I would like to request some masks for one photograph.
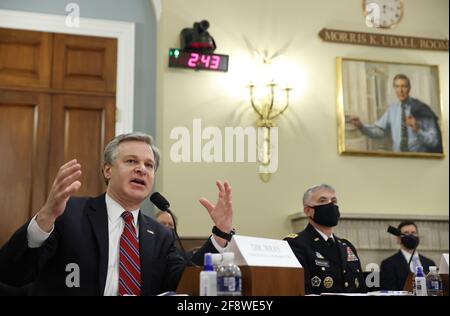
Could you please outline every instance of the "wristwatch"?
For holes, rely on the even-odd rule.
[[[219,237],[220,237],[228,241],[231,241],[233,234],[234,236],[236,232],[234,228],[228,233],[226,233],[222,231],[216,226],[214,226],[212,230],[212,233]]]

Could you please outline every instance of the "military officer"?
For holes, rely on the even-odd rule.
[[[306,294],[319,294],[325,292],[344,293],[365,292],[364,280],[361,265],[355,248],[348,240],[340,238],[333,234],[333,227],[337,225],[340,216],[335,189],[325,183],[308,189],[303,197],[304,212],[309,219],[309,223],[304,231],[297,234],[291,234],[285,237],[304,269],[305,290]]]

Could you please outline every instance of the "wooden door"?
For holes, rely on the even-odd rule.
[[[15,230],[41,208],[45,202],[49,189],[60,166],[72,158],[77,158],[82,165],[82,186],[77,195],[93,196],[101,193],[106,188],[101,174],[102,162],[102,153],[105,145],[114,137],[115,123],[115,106],[117,43],[115,39],[7,29],[0,28],[0,145],[2,156],[0,167],[0,247],[8,239]]]

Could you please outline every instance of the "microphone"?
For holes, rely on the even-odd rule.
[[[180,238],[178,234],[177,229],[175,217],[170,209],[170,204],[168,200],[158,192],[154,192],[150,197],[150,201],[159,209],[162,211],[169,213],[172,219],[174,224],[174,228],[173,230],[182,251],[183,256],[186,261],[187,261],[189,266],[197,266],[188,256],[184,248]]]
[[[158,192],[156,192],[151,195],[150,200],[157,208],[163,211],[169,211],[170,213],[170,204],[167,199]],[[175,219],[173,217],[173,219],[175,223]]]
[[[389,226],[387,230],[387,232],[395,236],[400,237],[402,235],[400,231],[400,230],[395,227],[391,226]]]

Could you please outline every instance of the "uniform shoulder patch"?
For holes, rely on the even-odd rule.
[[[291,233],[287,235],[282,239],[291,239],[299,237],[297,236],[299,235],[295,233]]]

